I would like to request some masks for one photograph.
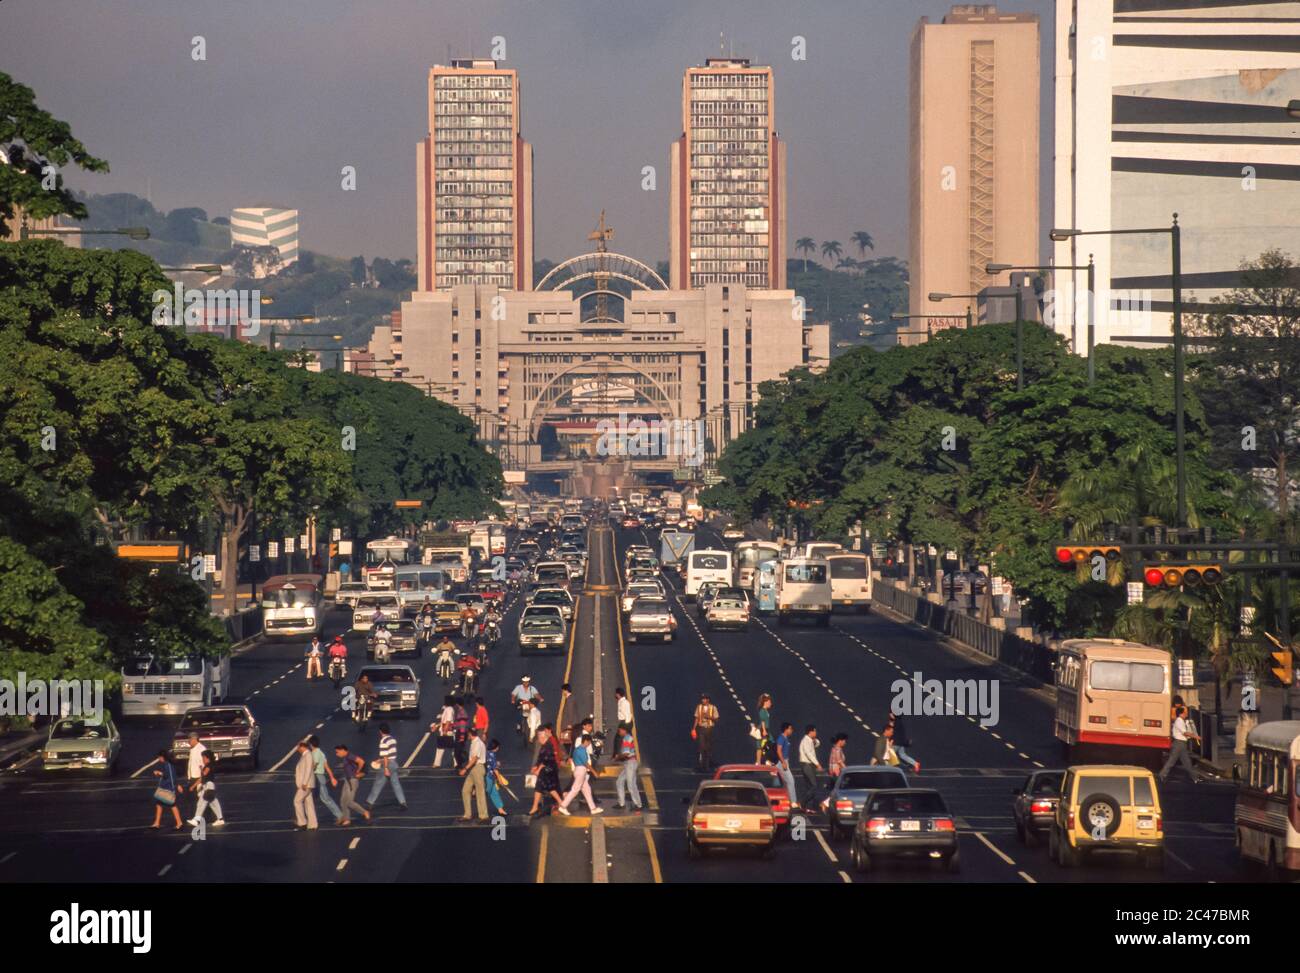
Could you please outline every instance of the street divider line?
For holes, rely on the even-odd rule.
[[[431,735],[431,731],[426,731],[420,740],[410,753],[406,761],[402,764],[402,768],[406,769],[410,767]]]
[[[838,859],[834,852],[830,847],[820,829],[814,829],[813,833],[819,843],[830,861],[834,864],[838,864]]]
[[[988,848],[1008,865],[1015,867],[1017,863],[988,840],[982,832],[974,830],[973,834]]]

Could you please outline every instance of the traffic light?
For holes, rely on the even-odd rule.
[[[1293,654],[1290,648],[1274,650],[1270,654],[1274,663],[1271,667],[1271,671],[1280,684],[1284,686],[1290,686],[1293,680]]]
[[[1083,563],[1091,563],[1095,557],[1102,557],[1109,562],[1118,561],[1121,557],[1121,552],[1119,546],[1097,545],[1075,545],[1063,544],[1056,547],[1056,558],[1061,565],[1075,565]]]
[[[1224,570],[1222,564],[1212,563],[1178,563],[1165,562],[1157,564],[1148,564],[1144,570],[1144,578],[1147,585],[1158,588],[1195,587],[1210,587],[1218,584],[1224,579]]]

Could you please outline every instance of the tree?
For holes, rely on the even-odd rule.
[[[797,240],[795,245],[797,250],[804,254],[804,273],[807,273],[808,254],[816,252],[816,243],[814,239],[810,237],[802,237]]]
[[[352,258],[350,262],[350,271],[352,283],[358,286],[364,285],[367,277],[367,266],[364,256],[359,255]]]
[[[83,219],[87,216],[86,207],[64,185],[62,175],[56,170],[72,163],[87,171],[108,172],[108,163],[90,155],[79,141],[72,137],[70,126],[38,108],[33,90],[14,81],[8,74],[0,73],[0,235],[5,234],[18,208],[37,220],[61,214]],[[50,173],[54,176],[53,188],[46,188]]]
[[[837,241],[827,241],[822,243],[821,250],[823,257],[829,260],[835,260],[839,258],[842,252],[842,245]]]
[[[852,233],[852,240],[859,250],[860,257],[864,257],[867,249],[874,250],[874,242],[872,236],[867,231],[859,230]]]

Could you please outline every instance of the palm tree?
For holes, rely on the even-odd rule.
[[[822,242],[821,249],[822,256],[830,260],[838,259],[842,252],[842,245],[837,241]]]
[[[865,257],[865,253],[868,248],[874,250],[874,242],[872,236],[866,231],[860,230],[852,233],[852,240],[859,250],[861,257]]]
[[[804,273],[807,273],[808,254],[816,252],[816,243],[814,239],[809,237],[801,237],[795,244],[797,250],[804,254]]]

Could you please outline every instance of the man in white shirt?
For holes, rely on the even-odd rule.
[[[631,704],[622,686],[615,689],[616,703],[616,717],[617,721],[616,732],[618,727],[624,728],[631,735],[633,717]]]
[[[189,737],[190,744],[187,765],[187,776],[192,790],[197,796],[196,812],[188,823],[197,826],[210,806],[215,816],[214,826],[224,825],[224,815],[219,801],[215,795],[215,786],[209,781],[203,781],[203,756],[208,750],[200,741],[198,734],[192,732]]]
[[[818,790],[817,774],[822,768],[816,754],[816,748],[819,742],[817,738],[817,728],[813,725],[807,725],[805,734],[800,743],[798,750],[800,768],[808,787],[808,792],[805,796],[803,806],[805,810],[812,811],[816,809],[819,803],[817,798]]]
[[[470,822],[470,797],[472,792],[476,794],[478,820],[485,824],[488,820],[486,805],[486,785],[485,766],[487,758],[486,745],[476,728],[470,728],[468,732],[470,739],[468,764],[458,772],[465,779],[462,789],[463,815],[459,820],[463,822]]]
[[[1187,718],[1187,710],[1185,706],[1178,706],[1172,729],[1172,744],[1169,755],[1159,774],[1159,779],[1162,784],[1166,782],[1168,776],[1175,763],[1180,763],[1194,784],[1201,782],[1201,777],[1192,763],[1188,747],[1188,739],[1199,740],[1199,735],[1192,724]]]

